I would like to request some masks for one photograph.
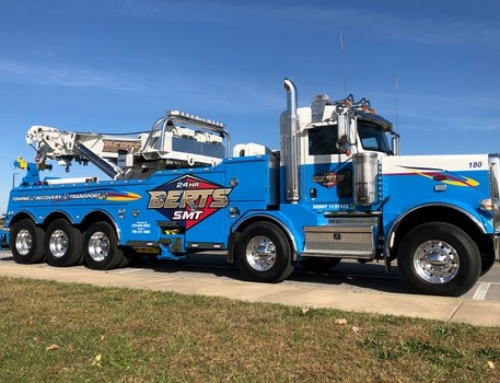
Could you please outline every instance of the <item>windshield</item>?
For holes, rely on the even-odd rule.
[[[368,150],[382,152],[390,154],[393,154],[391,147],[388,142],[387,135],[384,130],[381,126],[372,122],[358,120],[358,130],[362,145],[363,149]]]

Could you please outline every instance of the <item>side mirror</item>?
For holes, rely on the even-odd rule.
[[[399,155],[400,153],[400,136],[398,133],[394,132],[392,132],[392,151],[394,155]]]

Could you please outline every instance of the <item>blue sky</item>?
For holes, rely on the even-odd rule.
[[[178,109],[227,123],[234,144],[242,142],[259,142],[276,149],[279,143],[279,115],[287,105],[282,83],[284,77],[290,77],[298,87],[300,105],[307,105],[315,94],[328,93],[332,99],[345,97],[345,89],[357,99],[367,97],[379,114],[394,122],[402,136],[402,154],[480,153],[500,151],[500,6],[497,0],[461,1],[324,1],[120,0],[0,0],[0,127],[1,173],[6,175],[0,185],[0,210],[5,210],[14,171],[10,164],[19,156],[31,161],[36,153],[25,143],[24,134],[31,125],[44,125],[75,131],[121,132],[146,130],[169,109]],[[93,168],[80,168],[76,163],[70,176],[100,174]],[[59,168],[48,175],[64,175],[63,169]],[[343,37],[343,55],[340,48],[340,33]]]

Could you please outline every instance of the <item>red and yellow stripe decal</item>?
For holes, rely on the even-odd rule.
[[[414,167],[402,166],[402,167],[411,171],[416,174],[420,175],[429,179],[449,185],[458,186],[465,186],[476,187],[480,185],[479,181],[472,179],[472,178],[454,174],[443,169],[433,168],[420,168]]]

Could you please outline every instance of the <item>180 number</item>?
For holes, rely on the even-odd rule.
[[[469,162],[469,168],[481,168],[483,165],[484,164],[480,161],[476,162]]]

